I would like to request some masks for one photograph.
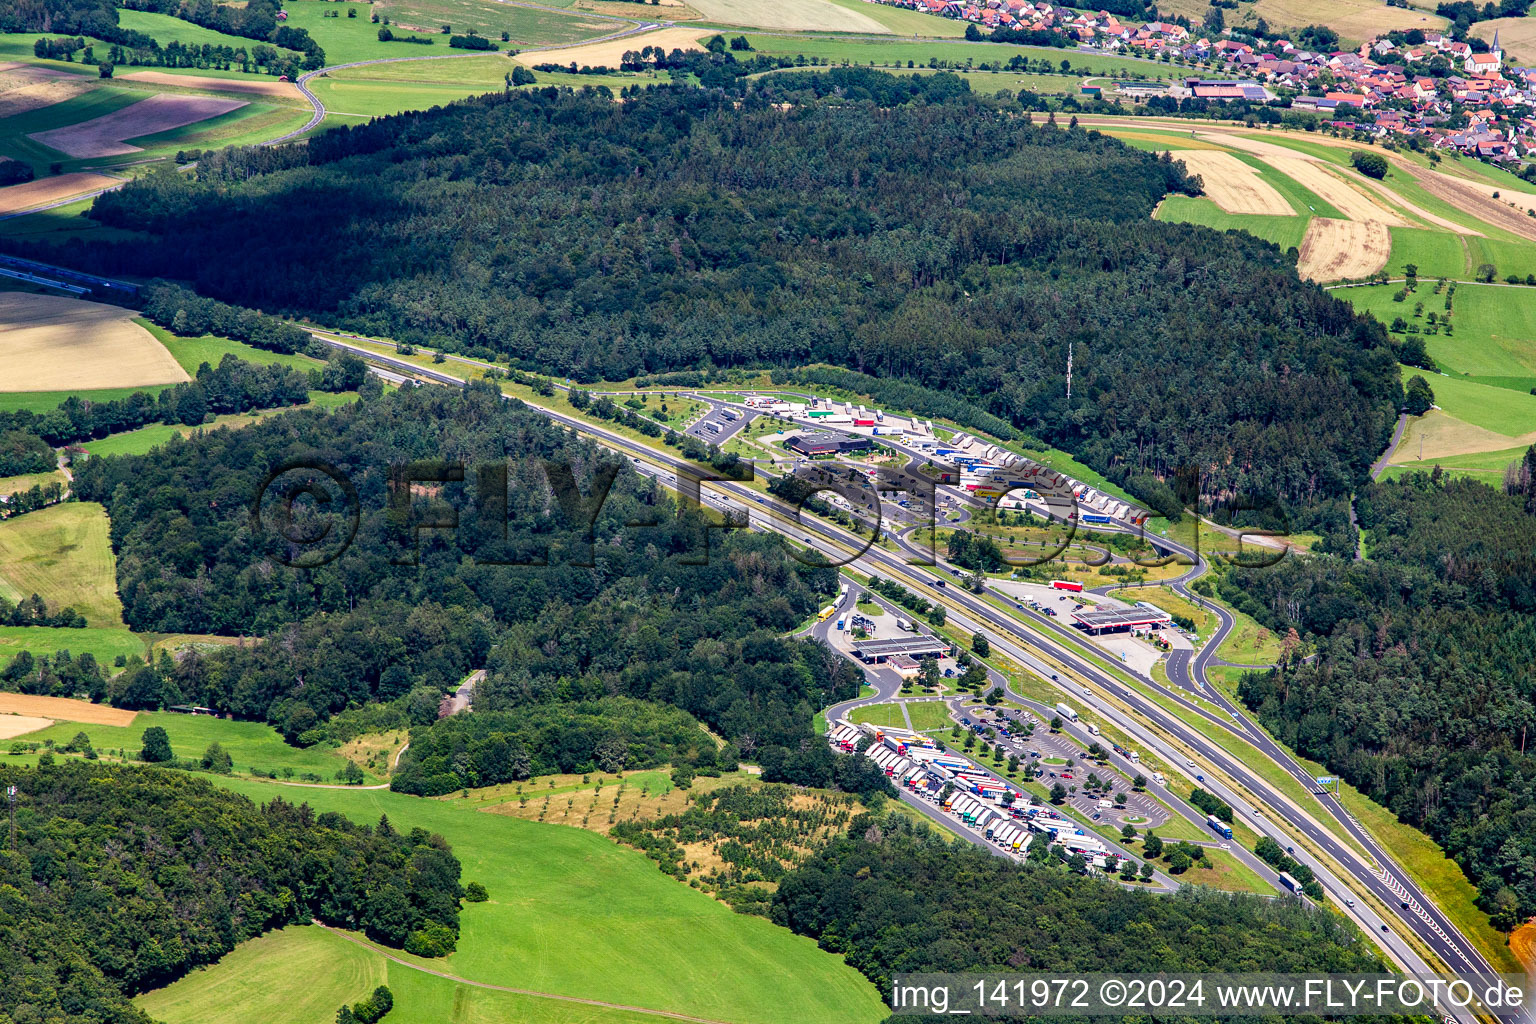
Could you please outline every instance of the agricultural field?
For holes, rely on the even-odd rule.
[[[1074,70],[1086,74],[1129,78],[1165,79],[1171,76],[1170,66],[1131,58],[1107,57],[1052,48],[1004,44],[979,44],[945,40],[883,39],[849,39],[814,36],[749,34],[747,38],[755,50],[772,55],[804,56],[834,63],[848,63],[889,68],[928,65],[930,60],[947,62],[956,67],[1011,60],[1015,55],[1034,61],[1045,60],[1057,67],[1065,59]]]
[[[631,23],[597,16],[496,3],[490,0],[388,0],[372,5],[335,0],[295,0],[284,7],[289,13],[288,25],[305,29],[325,49],[328,66],[384,58],[413,58],[468,54],[473,52],[450,49],[442,25],[451,25],[453,35],[472,31],[507,47],[521,48],[569,44],[623,30]],[[379,27],[369,20],[374,12],[389,20],[396,33],[433,36],[431,46],[398,41],[382,42],[377,37]],[[325,18],[326,11],[342,11],[341,17]],[[357,9],[357,18],[346,17],[346,8]],[[506,31],[511,41],[502,44],[500,37]]]
[[[110,544],[108,519],[102,506],[92,502],[66,502],[0,522],[0,593],[14,602],[35,593],[41,596],[52,611],[70,607],[85,616],[91,626],[112,627],[121,626],[122,607],[116,591],[115,558]],[[79,630],[55,630],[67,636]]]
[[[689,5],[708,22],[780,31],[818,31],[866,34],[888,34],[892,29],[860,8],[841,5],[824,0],[689,0]]]
[[[57,296],[0,290],[0,360],[7,368],[7,391],[45,392],[83,390],[173,383],[187,380],[189,376],[156,338],[134,322],[131,312],[121,307]]]
[[[567,64],[573,62],[579,66],[618,68],[625,52],[640,50],[647,46],[660,47],[669,52],[676,50],[703,50],[700,40],[714,34],[697,28],[678,26],[604,41],[585,43],[556,50],[534,50],[521,52],[515,59],[531,67],[543,63]]]
[[[1271,26],[1298,28],[1313,24],[1324,24],[1338,32],[1345,48],[1394,29],[1442,30],[1448,24],[1447,20],[1425,10],[1391,7],[1367,0],[1259,0],[1255,3],[1244,3],[1227,15],[1228,26],[1254,26],[1261,18]],[[1202,0],[1173,0],[1163,11],[1167,14],[1182,14],[1194,21],[1203,18],[1209,9]]]
[[[139,153],[143,150],[124,141],[166,132],[228,113],[244,105],[244,101],[172,94],[155,94],[113,112],[84,122],[29,134],[30,139],[75,159],[91,159]]]
[[[0,477],[0,496],[4,496],[14,493],[28,490],[35,486],[45,486],[51,483],[67,484],[64,473],[57,471],[52,472],[38,473],[7,477]]]
[[[380,790],[332,789],[297,790],[264,782],[221,779],[219,783],[259,801],[302,798],[319,812],[338,811],[359,822],[376,822],[382,813],[401,831],[419,826],[443,834],[464,866],[464,881],[480,881],[489,891],[491,901],[466,908],[458,952],[444,959],[423,961],[404,953],[397,958],[474,982],[669,1011],[742,1024],[876,1024],[889,1014],[874,987],[838,957],[760,918],[733,913],[727,906],[662,874],[647,857],[590,831],[477,812],[478,801],[450,798],[426,800]]]
[[[1434,392],[1436,407],[1424,416],[1411,419],[1391,462],[1395,466],[1429,469],[1439,461],[1458,468],[1477,468],[1489,474],[1503,453],[1536,443],[1536,396],[1502,387],[1494,387],[1451,376],[1432,374],[1406,367],[1401,368],[1405,380],[1414,374],[1424,375]],[[1483,456],[1478,462],[1463,466],[1470,453]]]
[[[13,716],[31,716],[50,724],[54,720],[121,728],[132,725],[137,716],[136,712],[74,699],[0,692],[0,715]]]
[[[282,408],[220,415],[205,423],[192,426],[158,423],[85,442],[82,447],[93,456],[128,455],[144,454],[176,437],[186,437],[196,432],[214,430],[227,427],[237,429],[289,410]],[[309,407],[332,408],[354,401],[357,396],[355,392],[333,393],[310,391],[309,396]]]

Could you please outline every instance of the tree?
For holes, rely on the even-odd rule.
[[[1144,861],[1140,868],[1139,874],[1143,880],[1149,880],[1152,878],[1154,871],[1152,864]]]
[[[98,74],[100,79],[112,79],[114,71],[114,65],[106,60],[98,64]]]
[[[1062,719],[1058,716],[1053,716],[1049,723],[1050,732],[1059,732],[1062,727]]]
[[[1144,840],[1143,847],[1143,852],[1144,856],[1150,859],[1156,859],[1162,855],[1164,846],[1162,839],[1151,832],[1148,832]]]
[[[142,745],[138,759],[150,763],[162,763],[175,760],[165,728],[158,726],[151,726],[142,733]]]
[[[942,677],[936,658],[923,658],[920,664],[919,681],[920,686],[926,690],[936,689],[940,684]]]
[[[535,75],[530,69],[518,64],[511,72],[511,85],[515,87],[534,84],[538,81]]]
[[[488,893],[484,886],[478,882],[468,882],[465,887],[465,892],[464,899],[468,902],[485,902],[488,898]]]
[[[1176,874],[1181,874],[1188,870],[1192,865],[1191,859],[1185,851],[1181,848],[1176,848],[1169,858],[1169,868],[1171,873]]]
[[[1495,265],[1488,263],[1481,263],[1477,268],[1475,272],[1475,279],[1480,282],[1485,283],[1491,283],[1495,278],[1497,271]]]
[[[336,780],[343,785],[361,785],[364,780],[364,774],[358,764],[348,760],[345,766],[336,773]]]
[[[1061,805],[1067,797],[1067,791],[1065,787],[1061,782],[1057,782],[1052,787],[1050,791],[1050,799],[1053,804]]]
[[[985,635],[979,631],[973,633],[972,642],[972,650],[978,657],[983,658],[989,657],[990,653],[990,645]]]
[[[1133,788],[1139,791],[1145,789],[1147,784],[1147,780],[1144,775],[1138,773],[1133,780]]]
[[[1122,840],[1129,841],[1136,837],[1137,832],[1134,826],[1127,823],[1122,826],[1121,831]]]
[[[1423,376],[1415,374],[1409,381],[1405,389],[1405,411],[1412,416],[1420,416],[1425,414],[1434,406],[1435,396],[1430,386]]]
[[[201,767],[205,770],[221,774],[229,774],[232,770],[232,756],[216,741],[209,744],[202,756],[200,761]]]
[[[1351,155],[1351,163],[1362,173],[1377,180],[1385,177],[1389,168],[1387,160],[1379,154],[1362,150],[1354,150]]]

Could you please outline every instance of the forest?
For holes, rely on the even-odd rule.
[[[1479,890],[1481,907],[1505,930],[1536,912],[1536,753],[1527,745],[1536,716],[1536,533],[1530,478],[1513,472],[1507,492],[1470,480],[1443,478],[1438,469],[1367,487],[1358,498],[1358,514],[1370,560],[1355,561],[1334,557],[1289,559],[1265,571],[1231,570],[1221,582],[1221,594],[1274,630],[1294,629],[1316,644],[1317,658],[1243,677],[1239,694],[1279,739],[1307,757],[1315,758],[1407,822],[1425,830],[1462,866]]]
[[[272,928],[315,920],[365,932],[376,941],[433,955],[450,950],[458,931],[461,865],[441,838],[417,829],[402,835],[384,819],[369,827],[278,799],[261,806],[188,773],[69,760],[56,764],[46,754],[36,769],[0,765],[0,787],[17,787],[16,834],[0,851],[0,1017],[18,1022],[68,1020],[150,1024],[128,999],[217,960],[243,941]]]
[[[149,174],[98,200],[93,214],[108,226],[154,233],[160,242],[74,242],[34,254],[107,272],[128,268],[192,282],[200,293],[242,306],[302,314],[357,331],[440,346],[585,381],[717,366],[801,367],[821,363],[951,396],[1076,457],[1134,491],[1185,466],[1203,466],[1213,496],[1242,491],[1286,505],[1291,521],[1343,537],[1349,530],[1343,499],[1385,441],[1402,396],[1386,331],[1307,282],[1278,249],[1249,237],[1151,220],[1149,213],[1165,194],[1199,189],[1178,165],[1079,127],[1034,121],[1015,105],[958,89],[909,97],[907,80],[863,69],[767,75],[735,94],[667,87],[632,89],[621,105],[601,91],[537,90],[487,96],[324,133],[306,147],[225,151],[200,160],[194,174]],[[1059,384],[1070,346],[1076,384],[1070,404]]]
[[[1314,912],[1300,900],[1264,900],[1191,886],[1169,896],[1125,889],[1109,881],[1073,874],[1057,862],[1019,864],[963,842],[948,842],[925,824],[899,814],[863,814],[812,858],[783,877],[771,900],[771,919],[817,940],[824,949],[842,954],[884,992],[895,976],[924,972],[1118,971],[1155,973],[1184,971],[1283,972],[1324,969],[1342,974],[1385,970],[1355,930],[1336,915]]]
[[[148,455],[91,460],[76,478],[81,497],[104,502],[110,514],[125,621],[142,630],[261,637],[257,642],[148,663],[135,658],[104,685],[106,699],[128,709],[194,703],[275,725],[292,743],[316,742],[333,715],[421,727],[436,721],[437,699],[475,668],[488,668],[474,701],[488,724],[425,731],[405,765],[415,791],[434,792],[519,769],[454,763],[457,754],[487,737],[460,730],[487,728],[522,748],[531,769],[548,772],[611,759],[616,744],[647,764],[682,754],[698,765],[706,752],[676,738],[676,724],[692,715],[762,764],[769,777],[827,786],[845,777],[865,789],[871,781],[839,769],[811,731],[815,710],[856,694],[863,674],[822,645],[786,639],[837,586],[835,569],[809,567],[790,557],[776,538],[713,530],[697,510],[682,508],[623,463],[478,382],[463,393],[415,388],[330,411],[299,409],[235,431],[220,430],[173,442]],[[286,540],[269,544],[252,531],[251,503],[270,467],[317,452],[347,476],[359,495],[355,538],[331,563],[307,570],[285,563]],[[67,693],[71,678],[38,670],[9,684]],[[554,721],[590,715],[590,729],[561,738],[548,735]],[[429,467],[424,484],[400,485],[405,460]],[[448,455],[471,470],[457,481],[431,461]],[[453,530],[422,528],[451,510],[458,520]]]

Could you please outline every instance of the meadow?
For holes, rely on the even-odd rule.
[[[1454,334],[1424,335],[1425,347],[1440,369],[1475,381],[1527,392],[1536,384],[1536,288],[1463,283],[1458,283],[1452,302]],[[1418,288],[1399,303],[1393,297],[1404,287],[1399,283],[1338,290],[1337,295],[1386,324],[1399,317],[1423,330],[1426,316],[1415,316],[1415,306],[1422,302],[1424,314],[1444,315],[1445,293],[1435,294],[1433,281],[1420,277]]]
[[[846,63],[892,67],[928,64],[930,60],[946,61],[958,66],[1005,62],[1016,56],[1037,61],[1042,59],[1057,67],[1065,59],[1073,69],[1089,74],[1128,78],[1134,75],[1155,79],[1167,79],[1171,74],[1169,66],[1143,60],[1092,55],[1070,50],[1009,44],[983,44],[937,40],[890,40],[862,38],[856,39],[794,35],[746,34],[753,49],[766,54],[797,56],[820,59],[835,64]]]
[[[240,428],[289,410],[281,408],[220,415],[208,422],[194,426],[158,423],[85,442],[82,447],[93,456],[99,457],[115,455],[142,455],[176,437],[187,437],[198,431],[207,431],[226,427]],[[335,408],[357,399],[356,392],[331,393],[311,390],[308,407]]]
[[[197,337],[179,336],[142,318],[135,318],[134,322],[143,327],[165,347],[189,375],[195,375],[200,364],[205,362],[216,367],[225,355],[233,355],[244,361],[260,365],[282,365],[308,372],[323,367],[323,361],[305,355],[280,353],[258,348],[236,340],[207,335]]]
[[[139,713],[131,725],[118,727],[60,721],[49,728],[25,735],[27,741],[67,744],[80,730],[87,733],[98,752],[124,750],[129,758],[135,757],[142,744],[142,733],[152,725],[165,728],[174,754],[180,759],[197,759],[211,743],[218,742],[232,757],[236,774],[249,774],[253,768],[300,778],[307,773],[330,783],[347,762],[333,748],[321,746],[301,748],[287,744],[272,726],[262,723],[160,711]],[[365,784],[377,784],[382,780],[360,763],[365,775]],[[305,791],[294,789],[292,799],[302,799]]]
[[[215,965],[196,971],[171,986],[144,994],[136,1000],[138,1007],[165,1024],[264,1024],[277,1020],[330,1021],[343,1003],[353,1003],[370,994],[377,985],[388,985],[394,997],[394,1006],[387,1019],[392,1024],[494,1024],[512,1020],[527,1024],[640,1024],[658,1019],[651,1015],[478,987],[434,976],[388,959],[386,954],[353,937],[317,926],[294,925],[243,943]],[[307,979],[303,986],[292,984],[297,976]]]
[[[145,639],[124,627],[90,627],[82,629],[29,626],[0,626],[0,666],[7,665],[17,655],[24,651],[38,657],[65,650],[76,656],[90,652],[100,664],[111,666],[118,656],[144,655],[146,648]]]
[[[452,798],[426,800],[378,790],[296,789],[255,781],[221,779],[219,783],[256,800],[303,799],[318,811],[338,811],[360,822],[374,822],[385,813],[398,830],[420,826],[445,836],[464,865],[464,881],[479,881],[489,889],[490,902],[467,907],[458,952],[443,960],[422,961],[402,953],[399,958],[472,981],[656,1009],[748,1024],[874,1024],[888,1014],[874,987],[837,957],[763,919],[734,913],[728,907],[664,875],[645,856],[586,830],[524,821],[509,815],[477,813],[477,802]],[[277,989],[263,999],[281,999]],[[257,1020],[286,1019],[282,1013]]]
[[[115,557],[111,549],[107,516],[101,504],[69,501],[0,522],[0,593],[15,601],[37,592],[53,611],[72,606],[94,626],[120,627],[122,610],[115,586]]]

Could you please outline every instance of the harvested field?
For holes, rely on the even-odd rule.
[[[525,51],[513,59],[529,66],[544,63],[566,64],[574,61],[579,66],[603,66],[614,68],[618,67],[625,52],[638,51],[646,47],[660,47],[671,53],[672,49],[701,50],[700,39],[714,33],[706,33],[696,29],[674,27],[605,41],[562,48]]]
[[[1492,199],[1492,187],[1485,190],[1472,182],[1440,172],[1407,165],[1397,165],[1411,174],[1425,190],[1483,222],[1524,238],[1536,240],[1536,218],[1528,217],[1523,210],[1509,205],[1507,199]]]
[[[1377,220],[1365,221],[1313,218],[1301,245],[1298,271],[1301,276],[1320,282],[1352,278],[1364,278],[1381,270],[1385,265],[1391,249],[1391,237],[1386,225]]]
[[[247,95],[254,95],[297,100],[303,97],[293,82],[280,82],[275,79],[260,81],[229,79],[191,75],[181,75],[155,71],[142,71],[118,77],[125,81]]]
[[[1389,226],[1409,226],[1403,218],[1359,189],[1332,173],[1319,161],[1293,155],[1285,157],[1265,156],[1266,162],[1313,192],[1353,221],[1373,221]]]
[[[0,188],[0,215],[26,210],[97,191],[121,184],[121,179],[90,173],[71,173]]]
[[[127,144],[124,140],[138,138],[195,123],[226,113],[246,105],[246,101],[173,94],[159,94],[97,118],[74,125],[30,134],[29,138],[74,158],[81,159],[123,155],[140,152],[141,148]]]
[[[0,716],[13,714],[18,715],[91,724],[125,727],[131,725],[136,716],[136,712],[74,699],[0,692]]]
[[[1260,177],[1257,170],[1227,152],[1190,150],[1174,153],[1175,158],[1183,161],[1190,172],[1201,176],[1206,195],[1227,213],[1284,216],[1295,216],[1295,211],[1282,195]]]
[[[87,390],[173,383],[189,380],[187,373],[150,333],[132,321],[132,312],[121,307],[56,296],[0,291],[0,364],[6,367],[5,389],[14,392]]]
[[[1536,443],[1536,432],[1512,436],[1466,422],[1438,409],[1432,409],[1423,416],[1410,420],[1402,440],[1390,461],[1391,465],[1417,465],[1421,454],[1426,461],[1451,458],[1462,455],[1486,452],[1497,452]],[[1439,378],[1429,378],[1432,388]]]
[[[890,34],[890,29],[871,16],[839,6],[826,0],[690,0],[689,5],[707,21],[720,24],[791,31],[816,31],[849,32],[864,34]]]
[[[54,724],[52,719],[11,714],[0,714],[0,740],[7,740],[46,728]]]

